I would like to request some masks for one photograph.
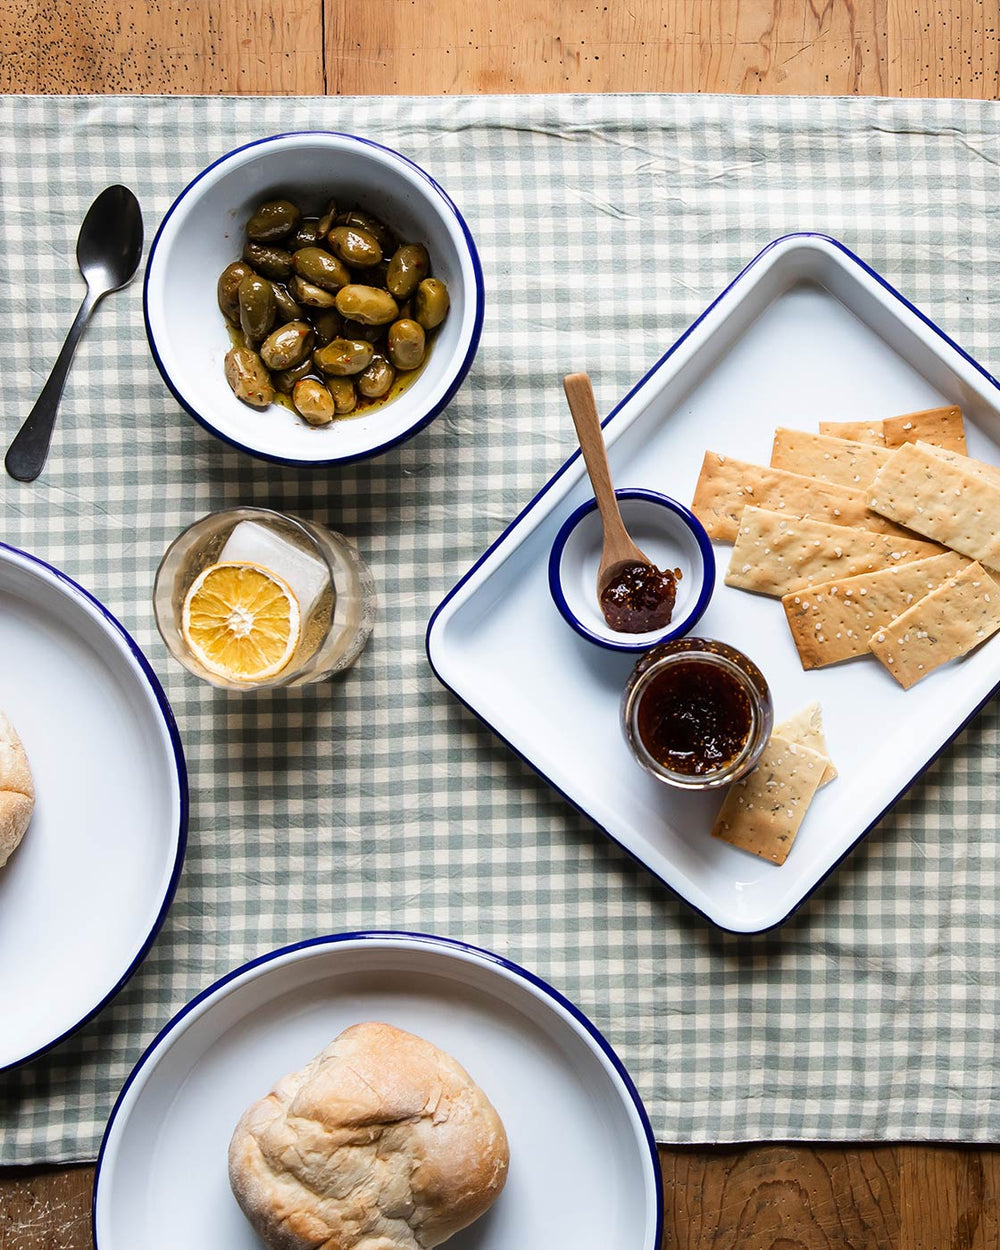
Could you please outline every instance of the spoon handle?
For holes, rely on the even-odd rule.
[[[88,319],[99,301],[100,295],[95,296],[88,289],[59,355],[37,400],[11,444],[5,458],[5,469],[14,479],[25,482],[32,481],[38,477],[46,460],[56,418],[59,403],[73,356]]]
[[[564,377],[563,385],[606,534],[631,545],[619,508],[611,477],[602,430],[590,379],[586,373],[576,373]]]

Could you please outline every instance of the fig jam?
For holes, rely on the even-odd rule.
[[[662,766],[676,773],[697,776],[720,771],[740,755],[753,727],[753,714],[749,697],[738,678],[718,665],[697,659],[684,659],[670,665],[652,677],[642,694],[637,709],[636,730],[647,751]]]
[[[642,633],[665,627],[671,620],[676,597],[676,582],[679,571],[660,570],[653,565],[635,562],[624,566],[600,594],[600,603],[606,622],[612,630],[625,633]]]

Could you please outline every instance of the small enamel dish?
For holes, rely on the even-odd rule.
[[[576,508],[559,530],[551,549],[548,568],[549,586],[554,603],[569,626],[586,639],[608,649],[636,653],[684,635],[697,624],[709,604],[715,584],[715,561],[711,543],[701,523],[687,508],[668,496],[646,489],[620,489],[615,492],[625,525],[634,541],[657,567],[679,573],[672,619],[665,629],[636,634],[618,633],[607,624],[598,599],[597,578],[601,556],[603,531],[594,499]]]
[[[481,1086],[503,1120],[510,1147],[510,1170],[504,1190],[488,1213],[447,1243],[456,1250],[544,1250],[571,1245],[575,1250],[658,1250],[661,1234],[661,1184],[655,1142],[637,1091],[610,1045],[576,1007],[533,974],[495,954],[455,941],[420,934],[369,932],[325,936],[271,952],[231,973],[192,1001],[168,1024],[135,1067],[112,1113],[98,1161],[94,1200],[94,1245],[101,1250],[174,1250],[195,1240],[197,1245],[256,1250],[262,1245],[231,1194],[227,1171],[228,1142],[243,1111],[288,1073],[299,1069],[350,1024],[383,1021],[423,1037],[452,1055]]]

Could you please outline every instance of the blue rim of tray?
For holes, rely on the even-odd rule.
[[[477,352],[483,328],[485,305],[485,287],[482,267],[475,241],[464,217],[445,190],[414,161],[391,148],[364,137],[337,131],[308,130],[279,133],[238,146],[215,160],[186,185],[174,200],[157,229],[148,257],[143,285],[143,318],[150,351],[161,377],[175,399],[188,414],[212,436],[252,457],[271,463],[300,468],[321,468],[358,462],[379,456],[413,437],[439,416],[450,403],[467,376]],[[428,412],[401,434],[371,449],[349,455],[318,459],[300,459],[278,456],[251,448],[223,433],[199,413],[181,394],[173,382],[156,348],[149,317],[148,300],[149,275],[161,236],[169,220],[190,191],[216,167],[242,152],[264,144],[286,139],[305,138],[313,136],[330,136],[354,141],[387,154],[403,163],[420,176],[442,200],[446,208],[455,216],[467,246],[475,280],[476,310],[469,346],[454,379],[442,397]]]
[[[587,1033],[610,1063],[634,1106],[641,1125],[651,1160],[656,1208],[654,1237],[651,1250],[659,1248],[663,1230],[663,1191],[657,1146],[643,1102],[626,1068],[609,1042],[584,1013],[562,994],[537,975],[503,956],[460,940],[416,932],[388,930],[363,930],[318,936],[280,947],[255,958],[226,974],[193,998],[162,1028],[140,1057],[119,1093],[106,1126],[96,1164],[91,1209],[91,1225],[95,1250],[99,1250],[97,1223],[97,1201],[105,1153],[120,1109],[132,1085],[161,1044],[192,1011],[226,985],[252,970],[296,952],[319,947],[333,947],[344,942],[414,942],[466,954],[492,964],[539,989],[575,1020]]]
[[[923,773],[933,764],[1000,689],[1000,683],[994,686],[918,769],[845,850],[782,917],[758,929],[734,929],[720,923],[688,899],[602,825],[595,817],[557,785],[529,757],[519,750],[441,676],[431,656],[431,635],[439,615],[475,573],[582,455],[578,448],[566,460],[447,594],[431,615],[425,637],[425,649],[430,666],[437,680],[513,752],[572,806],[598,826],[607,838],[687,906],[720,931],[742,936],[768,932],[787,922],[813,895]],[[1000,382],[926,315],[897,290],[875,270],[837,239],[821,232],[802,231],[788,233],[771,241],[754,256],[615,406],[601,424],[605,428],[647,381],[655,375],[738,283],[774,249],[793,240],[818,240],[833,247],[857,266],[939,338],[1000,393]]]
[[[188,831],[189,797],[186,765],[181,741],[172,710],[160,683],[148,661],[136,642],[112,613],[92,594],[59,569],[40,558],[6,543],[0,542],[0,550],[43,569],[57,581],[98,611],[101,617],[126,644],[140,672],[153,694],[167,730],[173,752],[179,803],[178,841],[173,865],[164,896],[151,928],[139,951],[111,989],[85,1015],[55,1038],[24,1057],[0,1066],[0,1073],[7,1072],[33,1061],[67,1039],[97,1015],[121,990],[145,958],[165,919],[174,897],[185,857]]]

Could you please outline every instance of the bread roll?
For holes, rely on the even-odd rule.
[[[350,1027],[301,1070],[283,1078],[269,1095],[252,1105],[238,1123],[229,1149],[229,1174],[234,1195],[252,1225],[272,1250],[430,1250],[475,1220],[489,1208],[505,1185],[509,1158],[507,1139],[500,1118],[482,1091],[456,1061],[429,1042],[384,1023],[364,1023]]]
[[[34,807],[34,786],[26,755],[19,737],[7,717],[0,711],[0,868],[4,865],[23,837],[29,825]]]

